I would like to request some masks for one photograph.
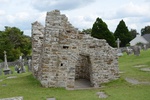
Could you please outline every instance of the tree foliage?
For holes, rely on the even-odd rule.
[[[93,29],[89,28],[88,29],[84,29],[83,28],[82,33],[88,34],[91,34],[92,30]]]
[[[136,29],[132,29],[129,31],[133,40],[136,36],[137,35],[140,33],[137,33]]]
[[[115,45],[115,39],[112,32],[110,32],[108,28],[106,23],[102,21],[102,19],[101,18],[97,18],[94,24],[93,25],[92,29],[91,36],[99,39],[105,39],[108,43],[110,45],[114,47]]]
[[[118,25],[114,33],[115,39],[119,38],[121,41],[120,46],[123,47],[125,47],[128,43],[129,45],[129,43],[132,39],[132,37],[124,21],[122,20],[121,20]]]
[[[150,34],[150,26],[145,26],[145,27],[141,29],[141,35],[143,36],[145,34]]]
[[[0,31],[0,51],[1,51],[0,55],[0,59],[3,60],[4,60],[4,56],[3,52],[6,51],[7,53],[7,57],[8,61],[13,61],[19,58],[20,55],[23,54],[25,56],[29,55],[31,52],[31,38],[29,36],[23,35],[23,33],[19,28],[13,27],[5,27],[5,30],[4,31]]]

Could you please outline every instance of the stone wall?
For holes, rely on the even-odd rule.
[[[32,63],[32,67],[33,65],[32,70],[35,77],[39,78],[41,77],[37,77],[40,75],[38,75],[41,71],[40,67],[38,66],[40,66],[41,58],[41,53],[43,41],[44,33],[44,26],[43,26],[39,23],[37,21],[33,23],[32,24],[32,53],[33,51],[32,60],[33,58]]]
[[[99,87],[101,83],[108,82],[111,80],[118,78],[119,74],[118,67],[118,62],[117,51],[106,43],[106,41],[102,39],[100,40],[91,37],[91,36],[83,34],[80,34],[77,29],[72,26],[68,21],[68,19],[65,15],[61,14],[59,10],[55,10],[47,13],[45,27],[41,26],[38,22],[33,23],[32,26],[32,43],[33,53],[32,58],[33,74],[36,78],[40,80],[41,84],[45,87],[65,87],[68,89],[74,89],[75,79],[82,78],[84,78],[90,80],[91,84],[91,86],[95,87]]]

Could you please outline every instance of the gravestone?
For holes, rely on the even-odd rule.
[[[122,49],[117,49],[117,55],[119,56],[123,56],[123,54],[121,50]]]
[[[133,50],[128,47],[126,47],[126,51],[127,55],[131,55]]]
[[[4,61],[5,59],[4,63],[4,67],[3,71],[5,75],[12,73],[11,72],[8,66],[7,59],[6,51],[4,51]]]
[[[17,66],[19,65],[15,65],[15,71],[17,72],[19,67]]]
[[[54,98],[47,98],[47,100],[57,100]]]
[[[21,67],[17,65],[15,65],[15,72],[20,73],[21,73]]]
[[[19,71],[20,69],[19,73],[25,73],[26,72],[24,64],[24,58],[23,60],[21,55],[19,58],[19,67],[20,67]]]
[[[136,46],[133,47],[133,49],[134,55],[139,56],[140,54],[140,47],[136,45]]]
[[[0,66],[0,75],[2,75],[2,68]]]
[[[147,45],[145,43],[143,46],[143,50],[147,50]]]
[[[30,58],[28,61],[28,70],[29,72],[32,71],[31,60]]]
[[[120,48],[120,44],[121,42],[118,37],[116,41],[117,43],[117,55],[119,56],[123,56],[123,54]]]
[[[22,59],[21,72],[23,73],[27,72],[26,71],[24,63],[24,59]]]

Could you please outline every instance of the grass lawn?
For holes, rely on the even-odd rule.
[[[100,89],[82,90],[76,90],[70,91],[63,88],[43,88],[37,80],[33,78],[32,74],[29,72],[21,74],[13,73],[15,74],[9,75],[4,75],[0,76],[0,80],[4,80],[0,82],[0,98],[5,98],[19,96],[23,96],[24,100],[46,100],[46,98],[54,97],[58,100],[102,100],[104,99],[97,98],[99,97],[95,94],[98,92],[103,91],[110,96],[104,100],[108,100],[150,100],[150,85],[142,85],[144,84],[133,85],[129,83],[128,84],[125,80],[126,77],[131,78],[133,78],[143,82],[145,81],[150,82],[150,72],[145,72],[140,70],[141,67],[149,67],[150,69],[150,49],[146,51],[142,51],[140,56],[129,55],[129,56],[125,54],[123,56],[119,58],[119,68],[122,73],[120,75],[120,79],[104,84],[104,87]],[[17,76],[17,78],[7,79],[8,76]],[[141,66],[140,68],[138,67],[133,67],[136,66]]]

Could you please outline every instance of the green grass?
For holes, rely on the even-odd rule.
[[[13,75],[6,75],[0,76],[0,81],[1,79],[4,81],[0,82],[0,98],[4,98],[18,96],[23,96],[24,98],[24,100],[46,100],[46,98],[55,97],[56,99],[57,100],[102,100],[104,99],[99,99],[97,95],[96,96],[96,92],[103,91],[104,91],[110,96],[104,100],[149,100],[150,96],[150,85],[133,85],[129,83],[128,83],[124,80],[126,77],[133,78],[137,79],[141,81],[149,81],[150,83],[150,72],[145,72],[138,70],[141,68],[136,68],[132,66],[141,65],[148,65],[145,67],[150,67],[150,50],[147,51],[142,51],[140,56],[136,57],[138,56],[131,55],[129,56],[125,54],[121,57],[119,59],[119,69],[125,73],[120,74],[120,79],[113,81],[110,82],[106,84],[103,85],[106,86],[100,89],[82,90],[74,90],[72,91],[66,90],[63,88],[45,88],[41,87],[40,82],[35,79],[34,78],[30,72],[25,73],[21,74],[14,73],[13,76],[16,76],[17,76],[17,78],[11,79],[5,79],[9,76],[11,76]],[[2,86],[5,85],[7,86]]]

